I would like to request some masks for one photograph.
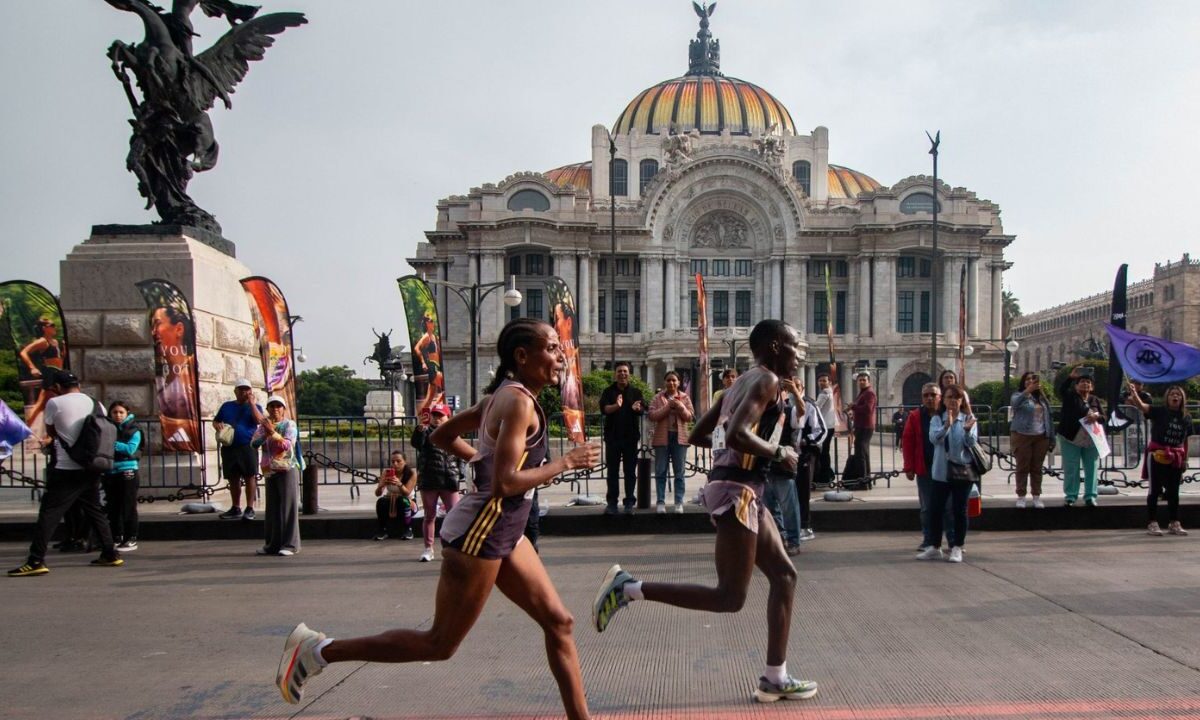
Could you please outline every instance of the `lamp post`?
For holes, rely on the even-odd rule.
[[[737,351],[739,347],[745,347],[749,340],[745,340],[736,338],[728,338],[721,341],[729,347],[729,366],[736,369]]]
[[[610,155],[609,167],[610,193],[610,255],[609,264],[610,290],[608,300],[610,307],[615,309],[616,297],[616,244],[615,221],[615,182],[614,171],[617,148],[611,132],[609,136],[610,145],[609,149]],[[616,354],[615,319],[614,312],[607,312],[608,320],[608,329],[610,336],[610,370],[615,373]],[[628,183],[628,173],[625,181]]]
[[[398,346],[392,350],[391,354],[387,359],[380,363],[380,372],[389,390],[389,420],[395,417],[395,396],[398,384],[408,379],[408,375],[404,371],[402,359],[403,353],[407,351],[406,346]]]
[[[937,197],[938,185],[938,157],[940,141],[940,129],[934,137],[926,133],[931,143],[931,148],[929,152],[933,158],[933,168],[932,191],[933,202],[932,217],[932,262],[930,304],[931,350],[931,368],[930,377],[938,376],[937,346],[938,317],[937,308],[939,270],[938,255],[938,211],[939,205]]]
[[[463,284],[442,280],[423,278],[426,283],[446,288],[454,292],[465,304],[469,314],[471,329],[470,341],[471,367],[470,385],[472,407],[477,401],[478,332],[478,316],[481,303],[493,291],[501,287],[508,287],[503,295],[503,303],[509,307],[515,307],[521,303],[522,295],[515,285],[515,276],[510,276],[508,281],[499,281],[488,283]]]
[[[1018,350],[1020,346],[1019,342],[1014,339],[1010,338],[1005,342],[1002,348],[1004,352],[1004,378],[1003,382],[1004,392],[1004,399],[1006,402],[1011,394],[1010,386],[1011,380],[1012,358]],[[974,347],[969,344],[964,347],[964,356],[969,357],[973,355],[974,351]],[[994,343],[986,341],[977,341],[993,347],[996,348]]]

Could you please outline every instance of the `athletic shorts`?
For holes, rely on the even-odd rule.
[[[221,449],[222,477],[227,480],[232,480],[255,477],[259,474],[258,449],[248,444],[224,446]]]
[[[498,498],[482,492],[474,492],[459,501],[445,516],[440,533],[443,547],[451,548],[469,555],[485,559],[502,559],[508,556],[522,539],[532,505],[531,500],[521,497]]]
[[[700,497],[701,503],[708,511],[715,527],[717,517],[724,513],[732,511],[739,522],[753,533],[757,534],[762,517],[766,511],[761,499],[764,487],[762,482],[747,483],[722,480],[710,480],[701,490]]]

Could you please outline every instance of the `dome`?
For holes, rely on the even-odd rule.
[[[849,168],[830,164],[828,168],[828,198],[833,199],[853,199],[861,192],[867,192],[879,190],[882,186],[879,182],[863,173]]]
[[[615,124],[614,134],[628,133],[635,128],[645,133],[667,134],[673,122],[680,133],[696,129],[702,134],[719,134],[727,128],[732,135],[758,136],[775,123],[785,133],[796,134],[790,113],[773,95],[756,85],[739,79],[717,75],[690,74],[659,83],[641,92],[627,105]]]
[[[562,166],[543,173],[547,178],[560,187],[573,186],[578,189],[590,191],[591,183],[591,162],[583,162]]]

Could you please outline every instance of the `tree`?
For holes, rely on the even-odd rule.
[[[20,391],[18,381],[17,362],[15,353],[9,348],[0,349],[0,397],[13,409],[20,413],[24,403],[23,397]]]
[[[370,385],[366,380],[355,377],[353,370],[346,366],[325,366],[312,371],[302,371],[297,378],[297,404],[301,415],[308,416],[328,416],[361,417]]]
[[[1007,338],[1011,337],[1012,324],[1021,316],[1021,309],[1019,301],[1011,291],[1007,290],[1002,290],[1002,337]]]

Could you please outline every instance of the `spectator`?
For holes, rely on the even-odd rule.
[[[265,477],[266,499],[264,514],[265,544],[255,554],[262,555],[292,556],[300,551],[301,541],[299,527],[299,482],[303,464],[301,458],[295,453],[298,437],[297,425],[288,418],[287,404],[281,396],[270,396],[267,401],[267,417],[259,417],[259,425],[252,438],[253,448],[263,447],[261,458],[261,470]]]
[[[1127,390],[1122,396],[1122,402],[1126,404],[1138,407],[1138,404],[1133,401],[1134,396],[1141,400],[1143,405],[1152,405],[1152,397],[1150,393],[1145,390],[1145,384],[1137,380],[1129,379],[1127,383]]]
[[[1163,532],[1157,522],[1157,504],[1160,494],[1166,498],[1168,509],[1168,532],[1173,535],[1187,536],[1179,520],[1179,495],[1182,475],[1187,465],[1187,439],[1192,429],[1192,420],[1188,411],[1186,395],[1181,386],[1171,384],[1165,392],[1163,406],[1152,407],[1142,399],[1139,390],[1132,387],[1128,397],[1131,404],[1138,408],[1151,424],[1150,441],[1147,446],[1142,471],[1142,478],[1151,481],[1147,501],[1149,523],[1146,531],[1153,536],[1162,536]]]
[[[938,375],[938,385],[941,392],[941,397],[940,401],[944,403],[945,392],[948,387],[957,385],[957,377],[955,371],[949,369],[945,369]],[[939,405],[938,412],[940,414],[945,412],[944,404]]]
[[[827,430],[820,449],[819,461],[816,469],[815,476],[816,481],[825,484],[832,483],[835,473],[832,462],[830,448],[836,434],[837,420],[837,411],[832,384],[828,374],[822,373],[817,378],[819,392],[815,400],[815,404],[820,414]]]
[[[641,392],[630,383],[631,365],[627,362],[619,361],[614,368],[614,382],[603,391],[600,400],[601,411],[605,417],[604,427],[605,457],[607,476],[606,514],[617,514],[620,495],[619,474],[623,468],[625,479],[624,513],[632,515],[636,501],[635,489],[638,452],[640,441],[640,417],[644,411],[644,398]]]
[[[721,375],[723,387],[718,390],[714,393],[712,400],[714,404],[727,389],[731,387],[738,376],[738,371],[733,367],[724,369]]]
[[[418,472],[408,465],[406,455],[401,450],[393,450],[390,455],[390,466],[383,471],[375,489],[378,530],[373,540],[380,541],[387,540],[391,531],[397,532],[402,540],[409,540],[413,538],[412,523],[414,512],[413,497],[418,480]]]
[[[800,467],[798,463],[794,469],[789,469],[780,462],[773,461],[768,464],[763,499],[764,504],[774,517],[788,555],[793,556],[800,552],[801,518],[796,482]],[[784,408],[777,421],[782,425],[778,443],[782,446],[791,446],[799,452],[800,428],[805,410],[801,387],[796,379],[780,379],[780,386],[786,396]]]
[[[977,443],[977,426],[964,391],[955,384],[945,389],[942,399],[946,411],[930,420],[929,437],[934,452],[932,474],[933,481],[932,502],[930,507],[931,539],[941,537],[943,530],[943,514],[947,501],[951,502],[953,517],[953,533],[950,544],[949,562],[961,563],[967,530],[967,503],[971,489],[978,478],[971,467],[971,458],[968,448]],[[916,556],[921,560],[942,559],[941,549],[932,544]]]
[[[139,487],[139,458],[142,436],[135,422],[135,417],[123,402],[115,401],[109,406],[109,418],[117,427],[117,439],[114,450],[114,468],[104,476],[103,483],[110,530],[119,552],[129,552],[137,549],[138,522],[137,495]]]
[[[895,447],[899,448],[901,445],[901,438],[903,434],[907,418],[909,414],[902,405],[892,415],[891,419],[893,426],[894,439]]]
[[[1092,374],[1080,374],[1080,368],[1075,367],[1059,386],[1058,390],[1062,403],[1059,423],[1057,427],[1058,443],[1061,447],[1063,480],[1066,506],[1070,507],[1078,500],[1081,472],[1084,480],[1084,495],[1086,506],[1093,507],[1097,505],[1097,479],[1099,454],[1089,435],[1088,431],[1081,423],[1099,423],[1105,418],[1100,399],[1092,394],[1094,387]]]
[[[805,388],[802,382],[797,379],[797,391],[804,409],[801,417],[797,404],[797,416],[793,418],[798,428],[798,435],[795,445],[799,456],[795,479],[800,515],[800,524],[799,541],[804,542],[814,538],[810,505],[814,477],[819,463],[819,457],[826,435],[832,432],[825,424],[822,416],[813,401],[805,396]]]
[[[656,513],[666,513],[665,496],[668,460],[673,468],[675,513],[684,513],[685,484],[684,473],[687,448],[688,423],[693,419],[694,412],[690,398],[679,390],[681,377],[673,370],[667,372],[664,378],[665,389],[656,395],[650,405],[649,416],[654,423],[651,443],[655,454],[656,492]]]
[[[74,375],[65,370],[43,370],[43,387],[54,395],[47,400],[43,414],[48,437],[52,440],[53,454],[26,564],[7,572],[12,577],[44,575],[50,571],[44,563],[47,545],[56,527],[66,511],[77,501],[81,504],[88,521],[100,540],[102,552],[91,564],[103,566],[119,566],[125,564],[116,549],[99,498],[99,474],[80,465],[68,453],[67,448],[77,441],[88,416],[103,408],[98,401],[81,392],[78,381]]]
[[[253,520],[255,516],[254,508],[257,492],[257,480],[259,461],[257,447],[253,446],[251,441],[259,424],[258,419],[264,415],[263,408],[254,402],[252,386],[249,380],[242,378],[235,382],[235,400],[223,403],[214,417],[213,426],[219,438],[228,437],[230,442],[221,442],[222,475],[228,481],[232,504],[230,509],[220,515],[220,519],[238,519]],[[245,487],[246,505],[244,513],[241,504],[241,496],[243,483]],[[231,435],[224,429],[228,426],[232,428]]]
[[[876,426],[876,418],[877,396],[872,388],[869,372],[860,372],[857,376],[857,381],[859,392],[853,404],[846,406],[846,411],[852,414],[854,433],[854,452],[862,459],[863,477],[868,481],[867,488],[871,477],[870,454],[870,442]]]
[[[904,426],[901,447],[904,473],[907,479],[916,481],[919,499],[922,540],[918,553],[924,553],[931,547],[940,549],[942,536],[933,537],[931,518],[934,484],[932,473],[934,450],[930,436],[931,421],[938,413],[937,409],[941,403],[941,390],[936,383],[926,383],[921,390],[922,405],[910,412]],[[946,531],[948,550],[952,545],[950,531],[953,525],[953,514],[944,502],[943,527]]]
[[[1010,427],[1010,441],[1016,467],[1016,507],[1025,509],[1027,486],[1032,496],[1033,508],[1045,508],[1041,499],[1043,466],[1046,455],[1055,445],[1055,433],[1050,405],[1041,388],[1040,376],[1036,372],[1027,371],[1022,375],[1019,386],[1020,390],[1011,396],[1010,405],[1012,416]]]
[[[429,562],[435,559],[434,544],[438,503],[439,499],[447,513],[456,505],[459,499],[458,489],[462,473],[461,460],[433,444],[429,439],[435,429],[445,423],[451,415],[449,407],[443,403],[435,403],[419,419],[420,424],[410,440],[417,453],[418,487],[420,491],[423,510],[423,531],[424,549],[420,557],[420,562]]]

